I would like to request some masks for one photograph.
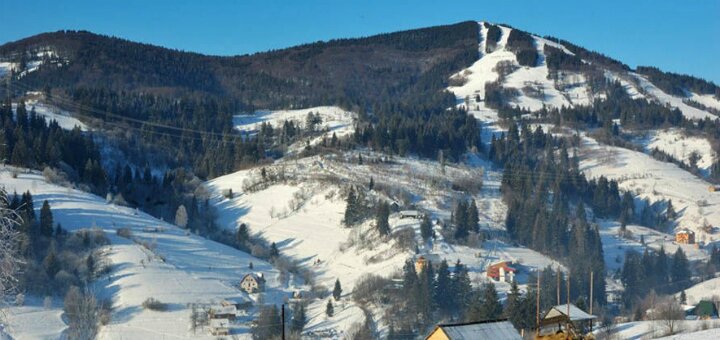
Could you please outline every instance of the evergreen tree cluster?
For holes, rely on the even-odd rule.
[[[90,136],[82,132],[77,127],[70,131],[63,130],[54,119],[49,123],[32,108],[28,111],[23,101],[19,102],[16,109],[16,118],[14,119],[10,100],[5,99],[0,107],[0,159],[6,163],[28,168],[41,169],[47,166],[66,169],[70,172],[70,179],[90,185],[91,189],[97,193],[103,193],[106,188],[106,182],[105,173],[100,164],[100,155],[97,147]]]
[[[664,72],[655,67],[643,66],[638,66],[636,70],[639,73],[647,76],[651,82],[666,93],[682,97],[687,96],[686,90],[700,94],[713,94],[715,97],[720,98],[720,87],[710,81],[695,77],[669,72]]]
[[[512,29],[508,37],[507,44],[507,49],[515,53],[518,63],[522,66],[527,66],[532,67],[536,66],[539,57],[533,37],[529,33],[516,29]]]
[[[62,228],[59,224],[55,224],[51,207],[48,201],[43,201],[38,218],[34,211],[33,197],[29,191],[20,196],[16,193],[10,197],[7,202],[3,199],[0,203],[7,209],[14,210],[17,214],[17,228],[20,233],[18,248],[25,263],[19,283],[19,287],[22,291],[26,291],[37,294],[57,295],[61,296],[73,286],[84,286],[108,269],[103,265],[100,257],[93,251],[97,248],[110,243],[102,231],[96,230],[85,230],[69,233]]]
[[[454,237],[459,240],[463,240],[467,238],[470,232],[479,233],[479,222],[478,209],[475,200],[472,199],[466,202],[462,200],[457,203],[452,215],[455,229]]]
[[[486,53],[490,53],[494,51],[501,37],[502,33],[501,29],[496,25],[491,24],[487,23],[484,23],[485,28],[487,29],[486,38]]]
[[[622,296],[625,306],[629,307],[637,303],[652,291],[661,294],[668,294],[680,291],[692,285],[690,265],[686,255],[680,247],[670,258],[662,247],[657,253],[646,248],[643,254],[633,251],[628,251],[625,255],[625,260],[620,275],[621,280],[625,289]]]
[[[474,148],[481,150],[480,127],[476,119],[468,114],[463,110],[440,108],[434,108],[429,110],[417,109],[393,111],[387,112],[378,118],[373,124],[359,125],[356,129],[354,136],[355,143],[361,146],[366,146],[378,151],[401,155],[414,154],[429,158],[435,158],[440,150],[452,161],[457,161],[463,153]],[[446,102],[451,106],[455,105],[451,102]]]
[[[580,173],[577,159],[569,157],[567,149],[570,144],[569,140],[556,138],[539,128],[532,131],[525,125],[518,127],[513,122],[507,134],[493,139],[489,153],[490,160],[504,167],[501,191],[508,206],[506,227],[511,237],[530,248],[565,262],[571,273],[574,299],[580,296],[589,296],[590,271],[594,273],[594,296],[602,305],[605,301],[605,270],[601,240],[597,226],[590,224],[587,219],[585,204],[591,206],[596,216],[606,218],[617,218],[620,210],[620,198],[617,183],[603,177],[589,181]],[[570,204],[575,204],[574,210]]]

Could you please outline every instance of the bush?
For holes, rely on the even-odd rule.
[[[122,238],[132,239],[133,234],[130,228],[126,227],[123,227],[116,230],[116,232],[117,236],[124,237]]]
[[[142,304],[143,308],[155,311],[166,311],[168,308],[167,304],[163,303],[158,300],[151,297],[145,300]]]

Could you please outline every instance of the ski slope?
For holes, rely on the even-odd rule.
[[[71,231],[83,228],[97,227],[105,230],[112,243],[104,249],[113,265],[111,274],[97,280],[94,288],[98,295],[112,300],[114,309],[110,324],[101,328],[99,339],[156,338],[162,336],[174,338],[209,338],[208,330],[200,330],[195,335],[188,329],[190,312],[189,303],[209,304],[224,299],[232,299],[242,301],[254,301],[258,299],[257,294],[249,295],[238,289],[238,284],[243,275],[252,272],[261,272],[265,274],[268,288],[263,297],[265,303],[282,303],[292,291],[278,278],[279,272],[266,262],[234,249],[186,232],[174,226],[132,209],[109,204],[97,196],[47,183],[39,173],[21,170],[16,179],[11,177],[11,169],[3,168],[0,172],[0,181],[10,193],[31,190],[37,210],[41,207],[44,200],[48,200],[53,212],[54,221]],[[26,317],[12,317],[17,324],[10,327],[10,334],[19,335],[25,332],[14,333],[13,329],[22,330],[38,325],[49,314],[61,312],[58,305],[52,312],[38,313]],[[256,309],[251,307],[246,318],[241,318],[233,327],[233,333],[244,338],[249,336],[249,322]],[[142,302],[151,296],[169,305],[169,312],[159,312],[144,310],[141,306]],[[154,244],[153,251],[127,239],[115,235],[115,230],[122,227],[130,228],[138,241]],[[10,313],[21,316],[25,313],[23,309],[11,308]],[[247,267],[251,261],[255,267],[252,271]],[[53,319],[51,324],[57,325],[58,319]],[[58,338],[60,334],[55,334],[50,338]],[[58,327],[52,327],[57,331],[63,331]]]

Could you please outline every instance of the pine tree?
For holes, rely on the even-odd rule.
[[[447,314],[451,311],[453,306],[452,295],[452,280],[447,261],[443,260],[438,267],[436,283],[434,294],[434,299],[436,302],[442,314]]]
[[[471,297],[472,287],[467,268],[458,260],[455,265],[451,284],[452,299],[454,308],[458,313],[460,315],[464,314],[467,304],[468,299]]]
[[[472,199],[468,207],[467,218],[468,229],[475,232],[479,232],[479,221],[478,210],[475,199]]]
[[[671,269],[671,278],[673,283],[676,287],[676,289],[688,286],[690,275],[689,262],[687,258],[680,246],[675,253],[672,260]]]
[[[249,231],[247,226],[245,223],[241,223],[239,227],[238,228],[236,235],[236,244],[240,247],[246,247],[246,245],[249,240]]]
[[[424,215],[422,221],[420,225],[420,229],[421,235],[424,241],[428,241],[433,235],[432,223],[430,219],[427,215]]]
[[[373,177],[370,177],[370,180],[368,186],[368,190],[372,191],[374,188],[374,183],[375,185]]]
[[[355,224],[357,219],[358,212],[357,211],[357,199],[354,188],[351,186],[349,189],[346,200],[346,207],[344,215],[344,224],[347,226],[351,226]]]
[[[329,299],[327,304],[326,307],[326,314],[328,317],[332,317],[334,314],[334,308],[332,303],[332,299]]]
[[[390,234],[389,216],[390,212],[389,205],[387,202],[380,202],[378,205],[376,217],[376,226],[381,235],[386,236]]]
[[[60,263],[57,258],[56,251],[54,245],[51,246],[46,256],[43,261],[43,266],[49,278],[54,278],[56,273],[60,270]]]
[[[275,242],[273,242],[271,243],[270,256],[271,258],[275,258],[279,256],[279,251]]]
[[[341,284],[338,278],[336,280],[332,294],[335,300],[338,301],[340,300],[342,292]]]
[[[53,232],[53,218],[50,206],[46,199],[43,203],[40,213],[40,234],[45,237],[50,238]]]

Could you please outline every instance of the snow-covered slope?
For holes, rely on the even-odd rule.
[[[446,165],[444,176],[436,162],[396,157],[384,163],[372,162],[373,157],[386,157],[379,154],[364,153],[365,165],[353,161],[358,155],[352,152],[344,155],[312,157],[298,160],[282,160],[266,168],[269,173],[285,172],[287,181],[272,184],[259,191],[246,191],[247,183],[259,179],[259,169],[241,171],[214,179],[208,183],[214,197],[212,201],[219,210],[219,224],[234,230],[241,223],[246,223],[252,231],[277,244],[282,254],[288,256],[316,274],[316,283],[331,289],[336,279],[340,278],[344,293],[349,295],[358,279],[367,273],[389,277],[398,273],[405,261],[414,257],[414,251],[400,247],[395,240],[379,240],[372,220],[355,227],[347,228],[341,223],[346,205],[341,189],[351,183],[365,187],[370,177],[374,178],[376,190],[372,193],[383,199],[395,199],[403,205],[403,198],[435,219],[447,220],[454,200],[464,196],[449,189],[451,181],[456,178],[477,176],[477,168],[452,165]],[[496,239],[483,243],[480,248],[449,244],[443,240],[441,226],[435,225],[437,241],[423,243],[419,234],[419,220],[402,219],[396,214],[392,214],[389,221],[393,232],[408,229],[413,229],[420,253],[435,262],[445,259],[451,263],[459,260],[467,265],[474,283],[487,281],[483,273],[487,264],[500,260],[516,261],[523,269],[518,278],[523,288],[530,271],[550,265],[556,267],[560,264],[538,253],[525,248],[511,245]],[[504,217],[506,209],[499,196],[499,173],[487,171],[481,174],[485,187],[474,197],[478,203],[482,228],[495,238],[504,235]],[[318,301],[309,307],[310,314],[316,313],[305,330],[315,332],[332,330],[337,333],[347,332],[352,323],[364,320],[363,311],[347,298],[343,305],[345,317],[327,319],[322,313],[325,301]],[[509,284],[497,283],[498,289],[503,295],[510,288]],[[231,188],[235,196],[229,200],[224,195]],[[396,197],[387,197],[386,192],[396,192]],[[380,322],[377,328],[382,332],[385,326]]]
[[[56,121],[61,128],[67,130],[72,130],[77,126],[83,131],[87,131],[89,128],[75,116],[69,112],[35,99],[31,99],[25,102],[26,108],[29,112],[34,108],[35,112],[40,116],[44,117],[47,122]],[[13,111],[17,110],[17,104],[13,103]]]
[[[532,35],[539,57],[537,65],[533,67],[519,66],[515,54],[506,48],[508,37],[513,28],[498,25],[502,34],[494,51],[486,53],[486,44],[488,29],[480,21],[480,41],[478,45],[479,59],[469,67],[458,72],[450,77],[452,85],[447,89],[455,94],[459,105],[467,108],[470,113],[484,120],[497,120],[496,111],[485,106],[485,83],[499,81],[504,88],[517,90],[519,95],[508,103],[510,106],[537,111],[544,107],[551,108],[592,105],[595,98],[603,98],[607,94],[600,92],[595,94],[591,90],[584,73],[564,70],[552,72],[548,69],[544,48],[548,44],[561,50],[567,54],[574,55],[565,46],[537,36]],[[720,101],[712,95],[701,95],[690,93],[687,98],[670,95],[662,91],[644,76],[637,73],[603,69],[599,66],[607,79],[620,82],[630,96],[635,99],[644,98],[680,109],[688,119],[718,118],[710,112],[687,105],[683,100],[692,99],[708,107],[716,109],[720,107]],[[498,71],[498,65],[512,65],[511,70],[502,80]],[[478,95],[481,101],[475,100]]]
[[[718,240],[718,233],[714,231],[708,233],[702,230],[704,222],[714,226],[720,224],[720,212],[710,208],[720,203],[720,195],[707,191],[710,184],[673,164],[659,161],[643,153],[627,149],[600,144],[592,138],[584,137],[583,146],[580,150],[581,170],[591,178],[602,176],[618,181],[620,189],[629,191],[643,199],[647,199],[651,202],[671,199],[676,210],[680,215],[677,221],[676,229],[686,227],[695,231],[697,240],[709,243]]]
[[[35,200],[35,207],[40,208],[44,199],[49,201],[55,220],[68,230],[95,227],[105,230],[112,243],[105,250],[114,267],[109,276],[98,279],[95,289],[99,296],[112,299],[114,310],[110,324],[101,328],[100,339],[173,337],[178,338],[193,338],[210,336],[206,329],[194,334],[188,329],[190,312],[188,303],[207,304],[225,299],[247,301],[258,299],[239,290],[238,283],[245,274],[252,272],[261,272],[266,275],[268,288],[264,296],[265,303],[281,303],[292,291],[279,277],[279,272],[266,262],[234,249],[188,233],[184,230],[132,209],[109,204],[100,198],[83,192],[47,183],[39,173],[21,170],[16,179],[12,177],[10,169],[4,167],[0,172],[0,181],[10,193],[30,190]],[[21,330],[32,326],[25,323],[32,322],[36,326],[49,315],[60,315],[56,306],[52,311],[37,313],[35,317],[21,317],[26,310],[13,308],[9,311],[17,316],[10,320],[21,323],[9,329],[12,334],[26,334]],[[169,305],[168,312],[158,312],[142,309],[141,303],[151,296]],[[244,317],[234,327],[234,332],[240,335],[248,333],[250,317]],[[134,242],[116,235],[115,231],[121,227],[130,228],[138,241]],[[152,250],[138,243],[148,243]],[[62,320],[52,319],[51,323],[56,324]],[[250,261],[254,266],[253,271],[248,268]],[[256,309],[250,309],[248,313],[253,314]],[[59,332],[63,328],[52,327]]]
[[[678,129],[668,129],[664,130],[647,131],[647,136],[640,141],[647,151],[651,151],[656,148],[689,165],[689,158],[694,151],[699,157],[697,164],[698,168],[706,172],[709,170],[715,160],[715,154],[709,141],[705,137],[688,136]]]

